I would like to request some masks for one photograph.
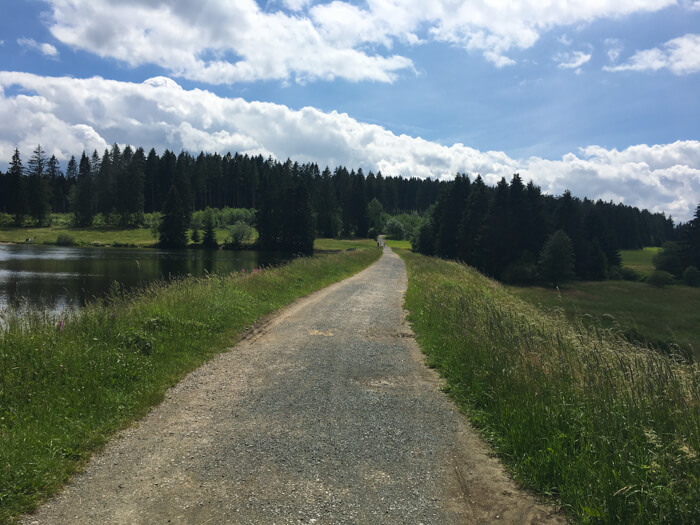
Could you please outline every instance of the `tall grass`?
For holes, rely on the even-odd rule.
[[[584,523],[700,523],[700,368],[696,365],[680,365],[669,358],[631,346],[612,332],[592,323],[571,324],[562,316],[546,315],[464,265],[402,252],[410,278],[405,303],[419,342],[429,360],[446,377],[449,390],[504,459],[516,478],[526,485],[559,501],[573,518]]]
[[[379,248],[368,248],[296,260],[281,267],[245,273],[184,279],[170,284],[158,283],[138,292],[127,295],[116,293],[108,300],[88,307],[74,318],[54,319],[42,313],[4,314],[5,331],[0,336],[0,524],[22,512],[30,510],[38,501],[56,491],[96,448],[100,447],[114,431],[143,415],[149,407],[161,401],[167,388],[208,359],[229,347],[238,335],[262,316],[300,297],[357,272],[379,258]]]

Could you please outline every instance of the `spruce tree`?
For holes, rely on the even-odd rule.
[[[39,144],[35,149],[28,163],[28,168],[27,191],[29,213],[36,223],[41,226],[46,224],[49,218],[51,197],[51,191],[46,173],[47,161],[44,151]]]
[[[218,248],[218,244],[216,239],[215,224],[213,213],[211,208],[207,208],[204,214],[203,227],[202,246],[209,248]]]
[[[88,226],[92,224],[94,215],[95,205],[95,201],[93,191],[93,167],[87,155],[83,152],[80,160],[73,202],[73,212],[75,217],[75,221],[78,226]]]
[[[544,246],[540,255],[538,267],[541,277],[555,287],[564,282],[574,277],[574,270],[575,258],[573,244],[568,235],[562,230],[557,230],[550,238]]]
[[[27,202],[26,183],[24,173],[24,169],[22,164],[19,150],[16,148],[12,157],[6,176],[9,199],[8,199],[7,212],[14,216],[14,225],[21,226],[25,216],[28,212],[27,207]]]
[[[168,248],[183,248],[187,245],[186,224],[186,216],[182,201],[175,185],[171,185],[163,206],[161,221],[159,227],[159,242],[160,246]]]

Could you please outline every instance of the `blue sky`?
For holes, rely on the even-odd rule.
[[[0,166],[5,165],[15,146],[27,157],[37,142],[63,160],[84,150],[101,149],[113,142],[174,149],[236,151],[335,165],[339,163],[394,175],[449,178],[457,172],[480,173],[492,182],[517,171],[555,195],[568,188],[581,197],[611,199],[689,219],[700,198],[700,0],[551,1],[545,9],[539,1],[504,2],[437,0],[314,1],[304,0],[169,2],[105,0],[5,0],[0,8],[0,116],[5,124],[0,132]]]

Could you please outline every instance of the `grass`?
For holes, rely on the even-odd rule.
[[[410,241],[406,240],[398,240],[386,239],[386,245],[392,248],[396,248],[409,250],[411,249],[411,245]]]
[[[652,273],[655,269],[652,261],[654,256],[657,254],[660,248],[656,247],[647,247],[641,250],[623,250],[620,252],[622,257],[623,266],[629,267],[633,269],[643,276],[646,276]]]
[[[89,246],[93,245],[112,246],[155,247],[157,242],[148,228],[130,228],[96,227],[75,228],[63,225],[46,227],[14,227],[6,226],[0,227],[0,242],[19,243],[25,244],[26,239],[31,239],[31,244],[43,244],[48,245],[61,244],[58,240],[61,235],[73,240],[73,244],[77,246]],[[227,229],[216,229],[216,240],[221,244],[231,235]]]
[[[591,323],[572,323],[560,315],[548,315],[467,266],[399,250],[408,267],[409,284],[405,302],[414,331],[430,365],[436,367],[446,379],[446,388],[492,445],[519,482],[559,502],[572,519],[584,523],[700,523],[700,368],[696,365],[682,365],[657,353],[641,350],[617,336],[616,331]]]
[[[550,288],[532,287],[508,287],[519,297],[550,312],[561,310],[570,321],[582,320],[620,331],[631,341],[637,341],[668,353],[676,350],[686,355],[692,355],[700,362],[700,289],[680,285],[658,288],[643,283],[623,281],[571,282],[559,291]]]
[[[329,251],[350,250],[354,249],[376,247],[377,245],[376,241],[369,239],[361,239],[357,240],[349,239],[316,239],[314,243],[314,250]]]
[[[4,313],[6,329],[0,336],[0,523],[5,523],[34,508],[39,502],[57,491],[113,433],[146,413],[148,408],[162,400],[165,391],[192,370],[232,345],[238,335],[263,316],[298,298],[351,275],[371,264],[380,256],[380,249],[364,243],[348,243],[363,249],[299,259],[280,267],[253,272],[185,279],[167,285],[160,282],[129,296],[114,295],[109,301],[87,307],[75,318],[49,320],[40,314],[20,316]]]

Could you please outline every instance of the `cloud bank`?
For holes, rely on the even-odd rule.
[[[518,172],[527,180],[531,179],[550,194],[560,194],[567,188],[580,197],[609,199],[673,215],[676,219],[689,220],[700,199],[700,142],[691,140],[662,145],[636,145],[620,151],[590,146],[555,160],[539,158],[515,159],[500,151],[480,151],[461,144],[446,146],[417,137],[395,134],[381,126],[360,122],[343,113],[326,113],[310,107],[296,111],[279,104],[246,101],[240,98],[224,98],[203,90],[186,90],[170,79],[159,77],[140,83],[130,83],[98,78],[79,79],[40,76],[26,73],[0,72],[0,121],[16,123],[0,128],[0,160],[6,164],[16,146],[27,156],[39,142],[47,152],[63,160],[82,151],[102,150],[114,142],[174,150],[235,152],[287,158],[333,167],[340,165],[407,177],[450,179],[458,172],[482,175],[490,184]]]
[[[651,12],[676,4],[676,0],[532,0],[504,3],[485,0],[458,2],[450,0],[367,0],[360,5],[340,0],[322,3],[311,0],[281,0],[265,3],[278,11],[264,9],[254,0],[218,0],[159,2],[145,0],[45,0],[49,5],[48,23],[53,36],[64,44],[131,65],[156,64],[174,76],[214,84],[222,84],[270,79],[302,82],[340,78],[352,81],[393,82],[399,73],[413,70],[413,63],[409,58],[390,52],[396,44],[418,45],[427,41],[441,42],[479,53],[499,68],[515,63],[508,52],[532,47],[543,32],[555,27],[586,23],[597,19],[618,17],[640,12]]]
[[[676,75],[686,75],[700,71],[700,34],[688,34],[668,41],[661,46],[637,52],[626,62],[617,66],[603,68],[609,71],[657,71],[661,69],[667,69]]]

